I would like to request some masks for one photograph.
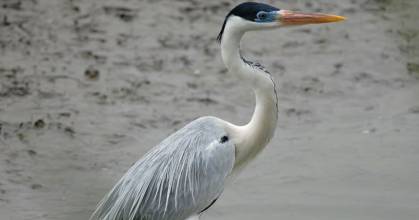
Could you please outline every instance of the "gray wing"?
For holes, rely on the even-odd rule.
[[[192,122],[170,136],[151,150],[141,159],[133,165],[99,204],[91,219],[112,220],[182,220],[205,209],[222,193],[226,178],[232,170],[234,163],[234,146],[232,142],[225,139],[226,134],[218,119],[210,117],[203,117]]]

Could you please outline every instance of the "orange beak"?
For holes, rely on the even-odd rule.
[[[295,25],[314,24],[325,23],[342,21],[346,19],[346,18],[342,16],[325,14],[319,13],[311,13],[295,12],[287,10],[280,10],[278,13],[278,21],[279,21],[284,25]]]

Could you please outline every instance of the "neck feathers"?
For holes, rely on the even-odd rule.
[[[268,143],[272,137],[276,127],[278,110],[277,103],[277,96],[274,82],[269,73],[260,64],[248,61],[241,57],[240,50],[240,41],[245,32],[238,27],[234,27],[234,23],[227,22],[221,41],[221,51],[223,60],[230,73],[233,74],[243,82],[251,87],[254,91],[256,99],[256,106],[250,122],[246,125],[240,126],[228,124],[227,130],[231,133],[236,146],[236,162],[235,167],[238,168],[243,166],[257,155]]]

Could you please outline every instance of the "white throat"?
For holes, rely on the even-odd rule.
[[[239,126],[227,123],[226,129],[231,135],[236,147],[236,158],[235,169],[240,168],[256,156],[268,143],[273,136],[276,127],[278,110],[277,107],[277,99],[275,85],[273,81],[268,73],[244,61],[240,53],[240,41],[246,30],[246,21],[238,17],[231,17],[227,23],[221,41],[221,51],[223,60],[230,73],[239,78],[241,82],[248,84],[254,91],[256,99],[256,104],[254,112],[249,123],[243,126]]]

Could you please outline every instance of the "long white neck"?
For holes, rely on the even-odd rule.
[[[253,88],[255,94],[256,100],[255,110],[249,123],[240,127],[227,122],[226,128],[231,135],[236,147],[236,159],[235,168],[240,168],[256,156],[268,143],[272,137],[276,128],[278,111],[277,104],[277,97],[274,83],[269,74],[264,71],[245,62],[242,58],[240,52],[240,41],[245,32],[243,30],[226,27],[221,42],[221,51],[223,60],[230,73],[234,75],[246,84]]]

